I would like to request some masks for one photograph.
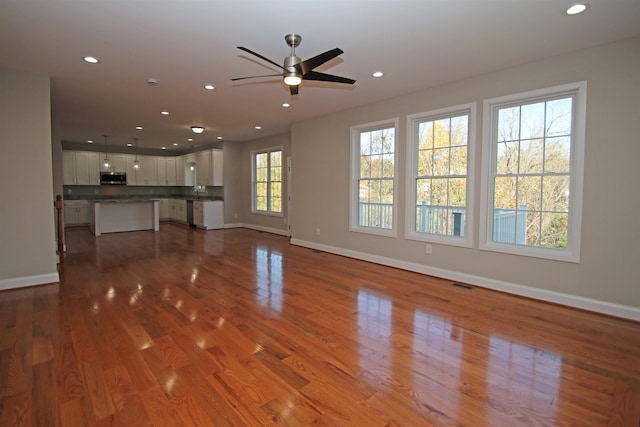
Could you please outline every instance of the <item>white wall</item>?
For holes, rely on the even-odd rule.
[[[50,89],[49,76],[4,69],[0,69],[0,169],[1,173],[0,188],[0,289],[54,282],[58,282],[53,204],[52,156],[51,133]]]
[[[637,131],[640,118],[640,37],[614,44],[577,52],[489,74],[295,124],[292,128],[292,151],[294,162],[294,178],[292,183],[293,225],[292,242],[464,281],[480,285],[640,320],[640,202],[638,166],[640,159],[640,138]],[[583,207],[582,256],[579,264],[538,259],[479,250],[480,183],[482,131],[482,100],[490,98],[583,80],[588,81],[585,173]],[[477,101],[478,111],[477,144],[474,182],[475,188],[475,224],[474,247],[470,249],[433,244],[433,254],[425,254],[424,243],[406,240],[404,236],[405,200],[406,115]],[[399,231],[397,239],[349,232],[350,132],[351,126],[396,117],[400,118],[399,139]]]

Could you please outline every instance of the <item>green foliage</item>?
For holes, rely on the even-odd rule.
[[[527,221],[526,228],[526,245],[561,248],[566,247],[568,238],[568,218],[570,179],[570,151],[572,98],[556,99],[500,109],[498,115],[496,158],[496,176],[494,182],[494,207],[501,209],[525,209]]]

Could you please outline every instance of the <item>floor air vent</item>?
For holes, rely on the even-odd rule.
[[[472,286],[458,283],[452,283],[452,285],[458,287],[469,290],[473,290],[474,288]]]

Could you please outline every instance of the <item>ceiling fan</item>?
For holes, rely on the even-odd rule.
[[[289,34],[284,37],[286,42],[291,48],[291,55],[284,58],[284,63],[282,66],[275,62],[245,47],[238,46],[239,49],[257,57],[283,70],[282,73],[265,75],[235,78],[230,80],[235,81],[254,78],[282,76],[285,84],[289,86],[290,91],[292,96],[298,94],[299,86],[303,80],[311,80],[349,84],[354,84],[356,80],[315,71],[313,71],[315,68],[327,62],[343,53],[341,49],[335,48],[304,61],[295,55],[295,48],[300,45],[302,37],[296,34]]]

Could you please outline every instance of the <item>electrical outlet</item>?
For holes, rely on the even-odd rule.
[[[432,245],[430,244],[426,244],[425,251],[427,254],[431,254],[432,252]]]
[[[320,228],[316,228],[316,235],[320,235]]]

